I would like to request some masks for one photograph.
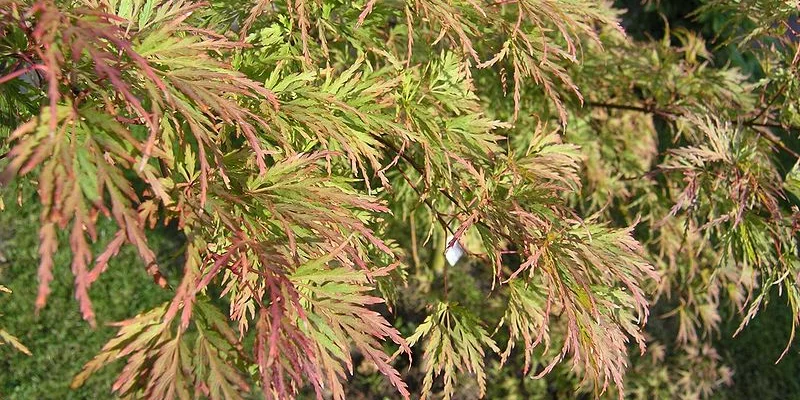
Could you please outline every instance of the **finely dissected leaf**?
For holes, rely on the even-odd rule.
[[[240,399],[260,390],[268,398],[287,399],[313,392],[319,398],[345,399],[354,387],[369,386],[370,397],[434,397],[441,378],[444,397],[508,397],[531,388],[518,377],[554,373],[570,394],[643,398],[708,397],[731,377],[709,340],[725,314],[739,313],[744,327],[778,291],[793,311],[793,330],[800,323],[797,242],[800,220],[796,141],[799,50],[786,36],[797,6],[778,0],[709,1],[695,10],[699,22],[724,16],[737,25],[712,23],[713,37],[664,24],[660,40],[622,32],[619,11],[606,1],[572,0],[360,2],[309,1],[197,2],[186,0],[0,0],[0,201],[40,202],[37,311],[46,305],[60,247],[69,248],[77,309],[90,324],[96,323],[91,286],[110,268],[130,268],[111,262],[130,244],[157,285],[173,294],[170,302],[118,324],[119,332],[72,381],[78,387],[97,370],[119,359],[125,363],[112,389],[123,398],[172,399]],[[156,249],[148,236],[155,229],[174,239],[175,249]],[[646,332],[664,324],[677,343],[661,343]],[[102,218],[116,225],[102,251],[92,251],[104,233]],[[658,324],[646,325],[652,304],[666,311]],[[351,375],[374,373],[386,379],[363,385]],[[451,266],[444,255],[457,245],[465,254]],[[654,357],[629,355],[630,341],[642,352],[649,343]],[[2,329],[0,342],[27,349]],[[422,381],[422,393],[411,393],[407,382]],[[411,344],[421,344],[422,357],[411,358]],[[410,368],[393,356],[406,352]],[[501,382],[511,376],[513,391]]]
[[[475,374],[479,389],[479,397],[484,397],[486,389],[486,374],[484,368],[485,348],[500,353],[499,349],[474,316],[470,315],[467,310],[453,304],[439,303],[433,311],[408,339],[410,347],[425,339],[423,360],[425,373],[422,392],[425,399],[430,395],[435,376],[442,375],[444,382],[444,399],[450,399],[453,395],[457,372]]]
[[[352,373],[352,361],[349,354],[349,348],[351,343],[386,376],[404,398],[408,398],[410,394],[398,371],[391,365],[389,356],[383,352],[379,340],[389,339],[399,346],[402,352],[411,354],[409,347],[396,329],[389,324],[378,312],[371,310],[363,306],[384,303],[383,299],[367,295],[369,278],[376,278],[379,274],[368,275],[363,271],[350,270],[346,268],[332,268],[326,271],[324,264],[313,262],[300,267],[290,278],[295,282],[307,303],[306,315],[309,323],[300,327],[321,344],[318,348],[325,362],[343,362]],[[335,386],[339,378],[329,372],[328,381]],[[334,395],[338,398],[345,398],[340,388]]]
[[[14,336],[2,329],[0,329],[0,341],[3,341],[0,344],[7,344],[13,347],[19,351],[24,353],[28,355],[32,355],[31,351],[25,346]]]
[[[798,168],[799,163],[795,165],[789,173],[786,178],[784,182],[784,188],[791,193],[800,198],[800,168]]]
[[[203,299],[197,303],[195,323],[196,330],[187,332],[170,321],[163,320],[166,310],[166,305],[149,311],[134,318],[117,324],[120,328],[117,336],[106,344],[103,349],[73,380],[71,386],[75,388],[81,386],[91,374],[111,361],[122,358],[128,359],[112,389],[122,395],[137,394],[150,399],[184,399],[195,398],[201,394],[216,399],[242,398],[240,394],[249,390],[242,371],[231,362],[237,358],[239,342],[229,334],[224,317],[205,304]],[[137,386],[141,380],[142,387]]]
[[[32,355],[31,351],[23,344],[16,337],[0,327],[0,346],[9,345],[19,351],[29,356]],[[9,293],[10,295],[11,290],[4,286],[0,284],[0,292]],[[2,315],[0,313],[0,318]]]

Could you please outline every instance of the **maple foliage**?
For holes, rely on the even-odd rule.
[[[653,304],[672,308],[684,365],[729,377],[707,338],[719,324],[722,301],[730,301],[745,327],[779,286],[794,312],[792,331],[800,321],[797,246],[797,154],[783,139],[797,132],[797,46],[781,39],[789,27],[779,24],[798,10],[783,5],[733,38],[773,40],[774,45],[748,47],[761,61],[766,77],[756,82],[735,68],[713,64],[704,39],[687,30],[668,31],[663,39],[640,43],[624,35],[618,11],[605,1],[567,0],[492,2],[421,0],[412,2],[258,1],[245,5],[226,1],[152,0],[0,0],[0,77],[3,153],[0,183],[7,194],[17,185],[34,184],[41,207],[37,310],[46,307],[58,248],[70,249],[75,296],[82,317],[93,326],[98,322],[89,291],[124,246],[133,246],[158,290],[170,291],[173,300],[117,324],[118,332],[71,382],[77,388],[96,371],[118,360],[125,365],[111,389],[122,398],[175,399],[239,399],[259,390],[268,398],[347,398],[347,381],[364,359],[402,398],[456,397],[465,375],[473,375],[479,398],[488,394],[487,365],[522,368],[521,375],[542,378],[569,359],[577,390],[600,396],[652,393],[636,376],[659,367],[643,355],[631,369],[629,353],[662,348],[645,331]],[[166,272],[147,236],[157,229],[173,232],[181,244],[179,273]],[[98,255],[92,252],[99,220],[111,220],[118,230]],[[415,307],[425,314],[408,331],[395,320],[398,307]],[[421,368],[421,388],[408,384],[401,364]],[[713,1],[700,12],[733,13],[729,2]],[[679,386],[701,397],[710,396],[716,386]],[[445,251],[463,249],[465,261],[445,262]],[[469,288],[450,284],[461,274],[480,282]],[[0,343],[28,350],[2,329]],[[775,152],[793,157],[789,174]],[[765,7],[752,0],[743,15]]]
[[[23,344],[19,341],[19,339],[4,329],[0,328],[0,346],[8,345],[14,347],[15,349],[28,355],[32,355],[31,354],[30,350]],[[0,292],[11,293],[9,289],[4,286],[0,285]]]

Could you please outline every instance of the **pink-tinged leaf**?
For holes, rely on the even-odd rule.
[[[357,21],[356,26],[357,28],[361,26],[365,20],[367,16],[371,13],[374,6],[377,1],[378,0],[369,0],[360,14]]]
[[[118,254],[123,244],[125,244],[126,240],[125,232],[123,230],[119,230],[103,252],[97,257],[95,265],[88,275],[89,284],[95,282],[103,272],[107,269],[109,261]]]
[[[84,234],[84,223],[88,223],[81,215],[76,215],[70,236],[70,246],[73,254],[72,271],[75,277],[75,296],[78,301],[84,319],[89,322],[92,327],[96,327],[95,315],[93,311],[91,301],[89,297],[88,289],[90,284],[88,266],[92,259],[91,250]],[[81,190],[79,189],[76,184],[76,190]]]
[[[49,285],[53,278],[52,271],[54,265],[53,258],[58,246],[55,224],[51,222],[43,222],[40,228],[39,233],[40,245],[39,243],[40,264],[38,270],[39,287],[35,304],[36,310],[41,310],[45,305],[50,292]]]

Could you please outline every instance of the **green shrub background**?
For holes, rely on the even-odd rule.
[[[37,248],[38,209],[33,206],[34,201],[23,207],[6,203],[7,209],[0,213],[0,251],[3,256],[0,266],[0,282],[14,292],[0,298],[3,325],[16,335],[35,355],[30,357],[6,347],[0,347],[0,398],[12,400],[54,399],[111,399],[110,387],[121,366],[102,370],[77,391],[70,390],[69,385],[73,376],[79,372],[83,364],[92,358],[115,333],[115,329],[106,324],[125,319],[169,299],[169,293],[158,288],[146,273],[132,248],[125,248],[110,264],[108,272],[90,288],[99,326],[94,330],[81,317],[72,293],[69,248],[59,250],[48,305],[36,316],[33,307],[38,286],[37,271],[38,259]],[[109,225],[98,231],[100,245],[110,239],[114,232]],[[153,237],[155,244],[168,242],[164,238]]]

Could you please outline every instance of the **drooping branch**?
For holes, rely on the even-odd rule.
[[[784,144],[776,135],[765,128],[780,129],[787,131],[796,131],[800,130],[800,126],[765,122],[763,123],[755,122],[756,117],[747,121],[740,122],[742,126],[750,127],[763,138],[794,157],[800,159],[800,153],[793,150]],[[663,116],[672,119],[686,116],[683,112],[659,108],[652,106],[641,106],[626,104],[622,104],[586,101],[585,106],[593,108],[600,108],[621,110],[652,114]]]

